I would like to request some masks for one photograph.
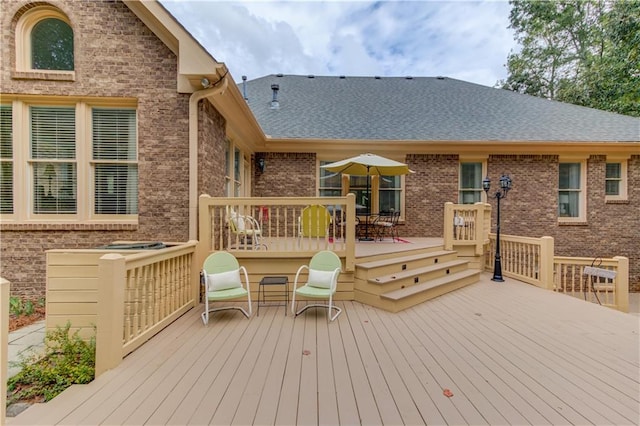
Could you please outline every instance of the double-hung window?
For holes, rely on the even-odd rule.
[[[606,201],[627,200],[627,158],[621,159],[611,158],[607,158],[605,177],[605,197]]]
[[[389,212],[400,211],[402,187],[402,176],[379,176],[379,199],[378,203],[380,212]]]
[[[66,107],[30,106],[30,113],[31,130],[29,163],[32,174],[33,189],[32,212],[36,214],[77,214],[77,169],[76,146],[76,111],[74,106]]]
[[[82,101],[74,102],[67,98],[45,104],[27,101],[15,96],[11,104],[2,105],[0,112],[2,132],[0,148],[0,185],[1,205],[0,212],[2,221],[18,223],[39,222],[133,222],[137,220],[138,208],[138,169],[137,114],[134,100],[108,100],[91,104]]]
[[[137,213],[138,201],[138,185],[136,111],[132,109],[98,108],[92,108],[92,162],[94,170],[94,180],[95,214],[106,214],[129,215]]]
[[[472,204],[482,201],[483,187],[482,188],[483,172],[483,162],[461,162],[460,165],[459,188],[459,204]]]
[[[336,172],[332,172],[322,168],[320,168],[319,177],[319,196],[323,197],[327,197],[342,196],[342,175]],[[321,161],[320,166],[331,163],[329,161]]]
[[[225,146],[225,196],[232,197],[249,196],[250,194],[243,193],[243,181],[247,179],[245,176],[245,164],[243,152],[228,139]]]
[[[355,194],[356,211],[359,215],[367,212],[368,207],[370,207],[370,213],[381,212],[401,212],[404,204],[403,193],[404,177],[402,176],[361,176],[351,175],[343,181],[342,174],[329,171],[320,167],[319,172],[319,177],[318,192],[320,197],[340,196],[347,193],[351,193]],[[330,163],[334,161],[319,161],[320,166]]]
[[[586,162],[563,162],[559,163],[558,200],[558,215],[561,221],[586,221],[585,176]]]
[[[12,116],[12,109],[11,105],[0,105],[0,214],[13,214],[13,178],[14,172],[13,149],[12,142],[13,136],[12,125],[13,121]]]

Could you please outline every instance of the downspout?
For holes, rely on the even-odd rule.
[[[198,128],[198,105],[199,101],[205,98],[221,95],[225,92],[228,85],[228,81],[225,73],[218,82],[211,87],[194,92],[190,97],[189,104],[189,236],[188,240],[198,240],[197,229],[198,199]]]

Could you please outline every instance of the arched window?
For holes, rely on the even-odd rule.
[[[46,18],[36,23],[33,27],[31,33],[31,65],[32,69],[45,70],[74,70],[73,31],[67,23],[57,18]]]
[[[68,17],[55,7],[48,5],[43,5],[28,10],[18,19],[15,36],[16,40],[16,71],[28,73],[38,71],[34,76],[26,75],[21,75],[22,78],[42,78],[48,74],[58,74],[58,80],[62,74],[73,79],[74,73],[74,32]]]

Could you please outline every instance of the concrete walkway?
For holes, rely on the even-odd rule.
[[[34,351],[42,351],[44,347],[45,327],[45,321],[43,320],[9,333],[8,340],[8,359],[9,363],[8,370],[8,378],[12,377],[20,371],[19,367],[12,365],[12,362],[19,362],[21,359],[20,354],[27,355]]]

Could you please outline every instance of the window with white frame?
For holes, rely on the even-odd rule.
[[[378,202],[379,212],[393,212],[400,211],[402,187],[402,176],[379,176],[379,198]]]
[[[105,108],[92,108],[92,131],[94,177],[95,209],[95,214],[123,214],[127,215],[136,214],[138,210],[138,180],[136,110],[130,109]]]
[[[459,190],[459,204],[471,204],[482,201],[482,196],[483,190],[482,186],[483,174],[483,162],[461,162],[460,165]]]
[[[242,195],[241,189],[242,185],[244,161],[243,160],[243,153],[236,147],[233,144],[230,140],[227,140],[225,147],[225,196],[230,197],[238,197]]]
[[[607,201],[618,200],[627,200],[627,159],[618,161],[614,159],[607,159],[605,178],[605,198]]]
[[[0,184],[2,195],[2,219],[14,222],[72,220],[81,222],[94,220],[119,222],[136,220],[138,211],[137,120],[135,107],[109,107],[78,102],[64,105],[59,102],[52,105],[30,104],[16,99],[11,106],[2,105],[2,180]],[[13,191],[17,191],[25,196],[13,197]],[[14,120],[9,121],[12,109]],[[26,173],[15,173],[22,169]]]
[[[558,216],[562,219],[568,220],[577,219],[584,219],[586,216],[585,211],[584,170],[586,169],[584,162],[559,162],[558,201]]]
[[[403,176],[362,176],[351,175],[348,179],[346,188],[342,189],[342,174],[328,171],[320,167],[319,176],[319,184],[318,186],[319,196],[340,196],[344,193],[354,193],[357,213],[366,213],[368,207],[371,207],[370,212],[381,212],[402,211],[403,199],[404,194],[403,189],[404,181]],[[334,161],[319,161],[320,166],[330,163]]]
[[[12,141],[13,137],[12,124],[12,109],[11,105],[1,105],[0,108],[0,214],[13,214],[13,152]]]
[[[16,28],[16,67],[17,71],[71,72],[75,69],[74,46],[74,33],[70,22],[66,15],[52,5],[43,5],[32,8],[19,18]]]
[[[319,196],[324,197],[342,196],[342,175],[336,172],[332,172],[322,168],[319,168]],[[320,161],[320,166],[322,166],[331,163],[328,161]]]
[[[32,205],[34,214],[77,214],[77,172],[76,149],[76,112],[74,106],[64,107],[30,106],[30,146],[29,167],[32,173]]]

